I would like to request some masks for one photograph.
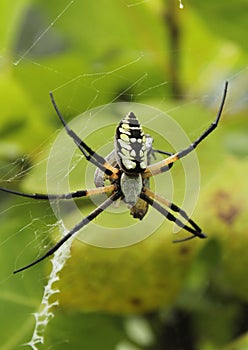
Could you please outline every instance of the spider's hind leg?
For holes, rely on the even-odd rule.
[[[186,156],[196,148],[206,137],[216,129],[219,123],[221,117],[225,102],[227,94],[228,82],[226,82],[224,88],[223,94],[220,106],[215,119],[205,131],[193,142],[186,148],[171,155],[165,159],[161,161],[151,165],[149,165],[143,174],[143,178],[150,177],[157,174],[162,173],[168,170],[168,165],[173,163],[182,158]]]
[[[50,97],[54,108],[59,118],[67,133],[73,140],[81,152],[82,152],[86,159],[92,163],[110,177],[114,178],[118,178],[118,174],[119,170],[114,167],[110,164],[100,155],[94,151],[75,133],[68,125],[62,115],[56,103],[53,95],[51,91],[50,93]]]

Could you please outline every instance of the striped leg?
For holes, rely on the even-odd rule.
[[[117,179],[119,170],[115,168],[110,164],[101,156],[95,152],[82,140],[80,138],[74,131],[70,129],[59,110],[54,98],[54,97],[51,91],[50,93],[50,97],[55,110],[68,135],[71,137],[77,146],[84,155],[86,159],[92,163],[100,169],[107,175],[111,178],[113,179]]]
[[[0,191],[1,191],[16,195],[29,198],[41,200],[56,200],[78,198],[86,197],[99,194],[102,193],[111,192],[115,190],[115,186],[114,185],[111,185],[107,186],[101,187],[85,190],[80,190],[73,192],[65,194],[46,194],[36,193],[30,194],[12,190],[5,188],[0,187]]]
[[[169,220],[175,222],[178,226],[191,233],[193,235],[191,236],[181,240],[177,240],[173,242],[180,242],[191,239],[196,237],[196,236],[200,238],[205,238],[207,237],[202,231],[198,225],[194,223],[194,221],[189,218],[185,211],[184,211],[174,204],[169,202],[165,199],[159,196],[158,196],[146,188],[145,191],[140,194],[140,197],[157,210],[164,216]],[[158,203],[165,205],[171,209],[172,211],[177,212],[181,215],[181,217],[187,221],[192,227],[189,226],[184,224],[181,220],[177,218],[162,206]]]
[[[37,264],[53,254],[69,239],[74,235],[81,229],[89,223],[101,213],[122,195],[121,192],[116,192],[113,194],[87,216],[81,220],[81,222],[76,225],[56,244],[46,253],[38,259],[27,265],[14,271],[14,274],[20,272],[29,268]]]
[[[217,127],[223,110],[227,93],[228,82],[226,82],[225,85],[222,99],[217,115],[216,119],[211,124],[208,128],[198,139],[191,143],[189,147],[178,152],[161,161],[147,167],[142,176],[144,178],[150,177],[157,174],[164,172],[168,170],[168,166],[178,160],[184,157],[194,150],[200,143],[201,142]]]

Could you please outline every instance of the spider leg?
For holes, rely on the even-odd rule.
[[[119,198],[120,198],[122,194],[118,191],[113,194],[94,210],[88,215],[85,217],[76,225],[58,242],[46,253],[42,256],[36,260],[29,264],[23,267],[18,269],[13,272],[15,274],[22,271],[27,269],[37,264],[53,254],[69,239],[76,233],[85,226],[89,223],[101,213],[115,201]]]
[[[68,199],[86,197],[102,193],[104,193],[112,191],[116,188],[113,184],[108,186],[101,187],[85,190],[80,190],[65,194],[48,194],[34,193],[30,194],[4,188],[0,187],[0,191],[1,191],[16,195],[29,198],[41,200],[53,200]]]
[[[59,110],[54,98],[54,97],[51,91],[50,94],[51,101],[56,112],[67,133],[73,140],[85,157],[85,158],[96,166],[112,179],[117,179],[119,170],[110,164],[101,156],[95,152],[71,129],[70,129]]]
[[[157,149],[153,149],[153,147],[148,153],[148,158],[149,156],[151,160],[151,156],[155,161],[157,159],[156,154],[156,153],[165,155],[172,156],[173,154],[172,152],[168,152]],[[148,162],[148,165],[152,164],[150,163],[152,162]],[[171,167],[173,164],[174,163],[171,163]],[[168,169],[169,171],[169,168]]]
[[[199,144],[201,142],[217,127],[222,113],[226,98],[227,94],[228,81],[227,83],[226,81],[224,88],[223,96],[222,99],[217,115],[216,119],[212,122],[205,132],[193,142],[190,145],[190,146],[176,153],[171,155],[167,158],[163,160],[152,165],[149,165],[142,175],[143,178],[150,177],[157,174],[164,172],[168,170],[168,165],[173,163],[179,159],[182,158],[187,155],[195,149]]]
[[[187,222],[191,224],[191,225],[196,231],[200,232],[202,231],[200,227],[190,218],[189,217],[186,212],[175,204],[166,200],[165,198],[161,196],[156,194],[149,189],[148,188],[144,188],[144,193],[151,198],[152,198],[156,200],[167,207],[171,209],[171,210],[180,214],[182,218],[184,218]]]
[[[156,158],[156,157],[155,153],[164,154],[170,156],[174,153],[163,151],[158,149],[154,149],[153,146],[153,141],[154,141],[152,137],[148,134],[146,134],[146,147],[147,151],[148,165],[152,164],[151,163],[151,158],[152,156],[155,160]]]
[[[166,155],[171,156],[174,154],[172,152],[168,152],[157,149],[152,149],[152,152]]]
[[[151,198],[148,196],[143,192],[141,192],[140,197],[142,199],[152,206],[157,210],[164,216],[169,220],[174,222],[180,227],[189,232],[194,236],[191,237],[186,239],[186,240],[197,237],[202,238],[206,238],[207,236],[200,230],[202,229],[198,230],[196,228],[186,225],[179,219],[169,212],[156,201]]]

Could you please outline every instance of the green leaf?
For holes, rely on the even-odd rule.
[[[116,316],[105,315],[89,313],[82,314],[78,313],[64,312],[63,310],[55,312],[55,318],[49,324],[45,337],[46,348],[50,346],[54,349],[78,349],[82,348],[86,350],[104,350],[115,349],[117,345],[125,336],[122,325],[122,322],[120,318]]]

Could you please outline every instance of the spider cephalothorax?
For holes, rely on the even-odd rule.
[[[71,229],[60,241],[45,254],[28,265],[13,272],[16,273],[26,269],[38,263],[51,255],[58,249],[69,239],[113,203],[119,199],[123,199],[130,209],[131,215],[135,218],[142,219],[145,215],[150,204],[169,220],[175,222],[178,226],[192,234],[188,237],[174,242],[180,242],[197,237],[202,238],[206,238],[200,227],[191,219],[188,216],[184,210],[151,191],[149,187],[149,179],[154,175],[168,171],[175,161],[185,156],[195,149],[201,141],[205,139],[217,126],[221,116],[225,101],[228,83],[226,81],[223,96],[216,119],[203,134],[186,148],[175,153],[170,153],[152,149],[152,144],[153,140],[151,136],[145,135],[139,122],[134,113],[130,112],[122,119],[116,130],[115,145],[113,151],[105,158],[95,152],[67,125],[56,104],[52,93],[50,93],[52,103],[60,120],[69,136],[70,136],[88,161],[94,164],[97,168],[94,179],[96,188],[85,190],[80,190],[66,194],[28,194],[4,188],[0,188],[2,191],[29,198],[44,200],[64,200],[96,195],[102,193],[110,193],[109,197],[94,210]],[[155,164],[151,164],[151,158],[154,151],[168,156]],[[110,181],[110,185],[105,185],[106,178]],[[178,213],[177,218],[172,212]]]

